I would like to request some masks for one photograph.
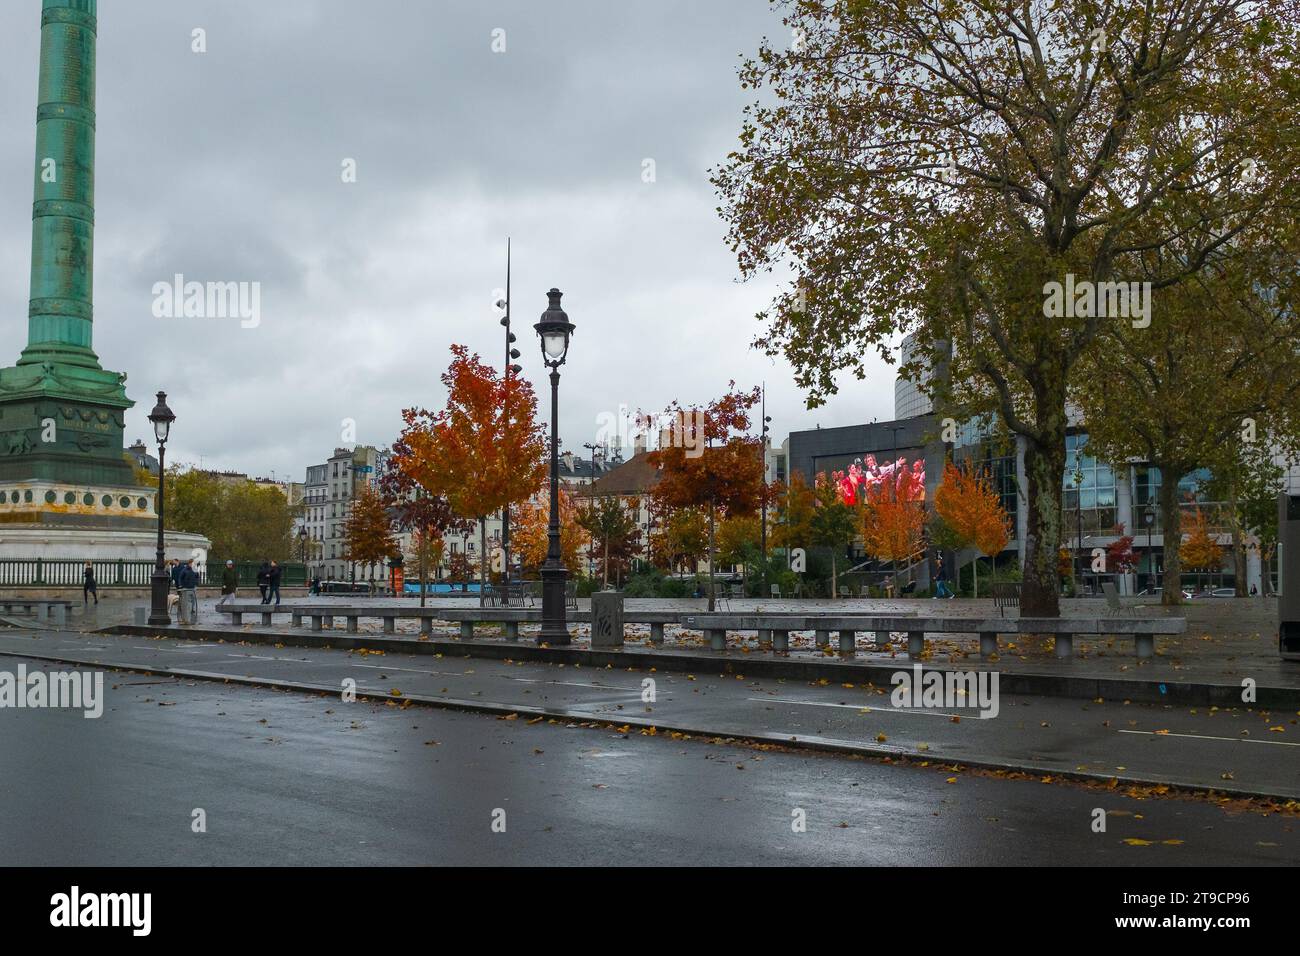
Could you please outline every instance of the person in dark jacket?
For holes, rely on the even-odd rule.
[[[222,575],[221,604],[228,600],[232,599],[236,596],[238,583],[238,576],[234,564],[232,560],[226,560]]]
[[[197,624],[197,589],[199,581],[199,575],[193,567],[191,561],[186,561],[180,568],[178,583],[180,592],[179,613],[179,623],[184,624]]]
[[[280,589],[283,568],[275,561],[271,561],[268,576],[269,594],[266,602],[270,604],[270,598],[274,596],[274,605],[279,606],[281,602]]]
[[[270,563],[263,561],[257,573],[257,582],[261,595],[261,603],[265,604],[269,603],[268,594],[268,590],[270,582]]]
[[[83,572],[83,607],[87,604],[87,597],[94,595],[94,604],[98,605],[97,586],[92,563],[86,560]]]

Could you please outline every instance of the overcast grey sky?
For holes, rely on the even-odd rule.
[[[784,30],[765,0],[439,2],[425,0],[99,0],[95,347],[105,367],[130,374],[127,440],[146,436],[153,391],[163,387],[178,418],[169,451],[179,460],[297,480],[341,442],[341,421],[354,418],[359,442],[384,446],[395,437],[403,406],[441,407],[449,344],[462,342],[499,368],[503,346],[492,291],[504,285],[505,236],[513,237],[513,310],[525,374],[543,390],[546,382],[532,325],[546,306],[545,290],[558,285],[576,332],[561,384],[560,435],[569,450],[594,440],[600,413],[709,401],[733,378],[743,387],[765,381],[776,441],[793,429],[892,418],[893,369],[874,360],[868,382],[848,381],[827,407],[808,412],[786,366],[749,347],[776,280],[740,284],[706,172],[734,146],[746,97],[734,75],[741,56]],[[8,0],[0,8],[0,362],[11,364],[26,342],[40,1]],[[154,318],[152,286],[178,273],[190,280],[260,282],[261,324],[244,329],[237,318]],[[193,29],[206,30],[207,53],[191,52]],[[357,182],[342,182],[342,162],[356,159]],[[655,161],[655,182],[642,181],[645,159]],[[505,53],[491,49],[496,29],[504,30]]]

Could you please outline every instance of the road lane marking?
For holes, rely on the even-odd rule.
[[[1122,730],[1118,733],[1167,737],[1175,737],[1206,740],[1278,745],[1298,747],[1300,743],[1267,739],[1244,738],[1191,734],[1159,733],[1146,731]]]
[[[579,687],[589,689],[613,689],[625,691],[629,693],[638,693],[640,688],[623,687],[618,685],[606,685],[598,683],[584,683],[539,679],[533,679],[517,677],[507,677],[508,680],[531,683]]]
[[[836,703],[805,701],[785,698],[769,697],[762,698],[750,697],[746,700],[762,702],[776,702],[809,706],[816,706],[852,709],[859,711],[867,710],[871,712],[892,713],[914,715],[938,716],[951,718],[955,716],[959,717],[963,715],[931,710],[918,710],[888,707],[890,708],[873,707],[866,705],[853,705]]]

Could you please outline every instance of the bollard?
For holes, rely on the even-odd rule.
[[[597,591],[591,595],[591,648],[620,648],[624,646],[624,594],[618,591]]]

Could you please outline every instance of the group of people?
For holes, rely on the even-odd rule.
[[[283,569],[275,560],[261,562],[256,579],[261,596],[261,604],[273,603],[278,606],[281,602],[280,591]],[[222,602],[232,599],[237,595],[238,577],[233,561],[228,560],[222,576]]]
[[[183,561],[173,559],[170,563],[170,577],[176,596],[179,624],[197,624],[197,590],[199,583],[199,575],[191,558]],[[280,592],[282,567],[275,561],[263,561],[258,571],[257,580],[263,604],[274,603],[278,606],[281,602]],[[238,589],[238,575],[233,560],[227,560],[222,573],[221,588],[221,603],[234,599]],[[87,561],[83,594],[95,594],[95,599],[98,604],[93,570]]]
[[[180,560],[174,559],[170,562],[170,575],[172,586],[176,591],[179,624],[197,624],[198,607],[197,602],[197,590],[199,583],[199,575],[194,566],[193,559]]]

